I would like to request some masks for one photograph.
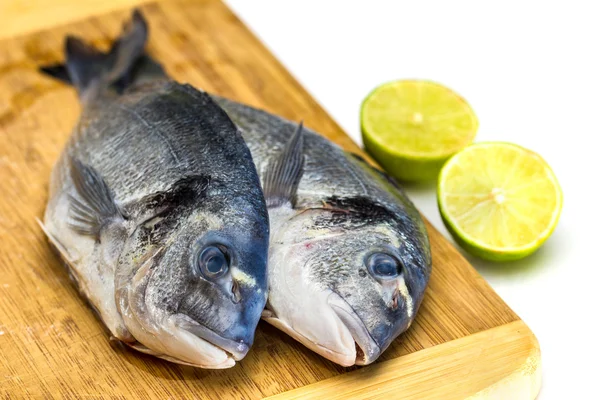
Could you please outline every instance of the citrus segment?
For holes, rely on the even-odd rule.
[[[478,127],[478,121],[472,109],[464,99],[450,89],[434,82],[418,80],[401,80],[379,86],[364,100],[361,109],[361,127],[365,148],[390,174],[401,180],[422,180],[435,179],[443,163],[453,154],[472,142]]]
[[[451,158],[444,166],[440,174],[438,185],[438,203],[443,220],[454,237],[468,250],[486,259],[499,260],[511,260],[521,258],[537,250],[550,235],[556,226],[562,207],[562,193],[556,177],[546,162],[534,152],[512,144],[504,143],[481,143],[469,146]]]

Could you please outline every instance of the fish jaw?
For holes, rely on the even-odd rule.
[[[180,313],[167,318],[163,327],[161,334],[169,336],[170,339],[161,341],[162,350],[158,351],[139,342],[126,343],[132,348],[143,353],[155,356],[174,363],[207,369],[225,369],[233,367],[237,361],[233,356],[211,342],[184,328],[178,325],[181,320]]]
[[[354,365],[356,360],[356,350],[355,343],[349,331],[343,324],[341,320],[332,312],[323,312],[322,309],[320,315],[315,316],[300,325],[286,321],[286,319],[277,317],[273,314],[266,313],[263,319],[268,323],[287,334],[311,350],[328,359],[340,365],[348,367]],[[318,337],[314,332],[319,331]]]
[[[377,359],[381,352],[379,347],[369,334],[364,324],[348,304],[338,295],[331,291],[310,295],[303,306],[298,308],[302,311],[289,315],[279,315],[268,309],[263,314],[264,320],[292,337],[316,353],[340,365],[347,367],[355,365],[367,365]]]
[[[221,337],[207,328],[201,326],[185,316],[181,314],[177,314],[169,316],[163,326],[164,332],[172,336],[173,339],[163,339],[164,345],[167,349],[169,355],[177,362],[182,361],[201,368],[218,369],[232,368],[236,363],[236,360],[242,359],[248,351],[249,347],[244,344],[237,344]]]
[[[359,317],[355,311],[341,296],[332,291],[328,298],[328,303],[349,331],[353,338],[356,344],[357,353],[355,365],[368,365],[377,359],[381,353],[381,349],[370,334],[364,323]]]
[[[156,356],[175,363],[208,369],[222,369],[234,367],[236,361],[243,358],[250,347],[243,343],[236,344],[235,342],[225,339],[182,314],[175,314],[162,318],[158,321],[154,320],[147,314],[136,312],[125,314],[124,319],[126,325],[137,342],[127,343],[131,347],[139,351]]]
[[[237,341],[225,338],[219,335],[215,332],[191,319],[187,315],[181,314],[176,314],[170,317],[170,320],[173,320],[176,327],[184,330],[222,350],[224,350],[233,360],[238,361],[244,358],[250,349],[250,345],[242,341]]]

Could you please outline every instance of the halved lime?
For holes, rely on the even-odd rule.
[[[478,129],[478,121],[472,109],[464,99],[450,89],[431,81],[415,80],[401,80],[381,85],[371,92],[363,102],[361,108],[361,129],[365,149],[395,178],[406,181],[422,181],[435,179],[445,161],[451,156],[472,142]]]
[[[458,243],[471,253],[485,259],[499,261],[504,261],[520,259],[536,251],[548,238],[556,227],[562,208],[562,192],[558,182],[550,167],[538,154],[516,145],[507,143],[477,143],[469,146],[449,159],[440,172],[438,183],[438,205],[444,223]]]

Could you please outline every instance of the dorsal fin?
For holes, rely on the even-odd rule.
[[[303,173],[304,165],[304,153],[303,124],[301,122],[292,136],[279,155],[274,158],[266,168],[263,189],[266,201],[268,207],[275,207],[280,206],[289,202],[293,207],[295,204],[296,192]]]

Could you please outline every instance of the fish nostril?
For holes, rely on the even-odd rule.
[[[391,306],[392,310],[396,310],[398,307],[398,303],[399,291],[397,288],[392,295],[392,299]]]
[[[239,289],[239,285],[237,281],[235,280],[233,280],[231,290],[233,302],[237,304],[238,303],[241,301],[241,294]]]

